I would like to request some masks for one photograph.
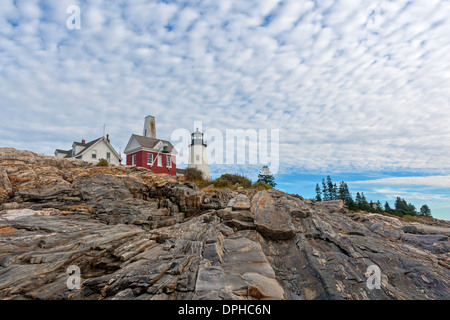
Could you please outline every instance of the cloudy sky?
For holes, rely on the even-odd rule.
[[[94,139],[102,135],[105,122],[114,147],[124,149],[131,133],[142,133],[143,118],[150,113],[157,118],[158,137],[169,139],[176,128],[192,129],[194,121],[203,121],[203,129],[280,129],[280,169],[277,175],[280,189],[313,197],[315,183],[328,173],[336,180],[349,181],[351,190],[365,192],[369,199],[393,201],[398,194],[418,206],[428,202],[435,217],[450,218],[450,2],[431,0],[363,0],[269,0],[123,1],[89,0],[2,0],[0,14],[0,145],[51,155],[56,148],[69,149],[73,140]],[[72,5],[80,6],[81,29],[69,30],[67,8]],[[216,166],[210,168],[214,175],[237,170],[235,166]],[[258,169],[251,167],[246,173],[254,179]]]

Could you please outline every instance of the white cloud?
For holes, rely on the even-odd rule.
[[[450,37],[450,5],[445,1],[414,0],[407,5],[407,0],[369,3],[352,1],[227,1],[165,2],[140,0],[122,4],[100,1],[81,3],[82,30],[67,31],[65,6],[78,1],[43,1],[43,7],[21,2],[6,1],[0,13],[0,146],[10,146],[51,154],[55,148],[68,148],[73,140],[97,138],[105,122],[118,145],[125,145],[131,133],[140,132],[144,115],[151,114],[157,117],[158,135],[168,138],[173,130],[182,127],[191,129],[194,120],[203,120],[204,128],[281,128],[281,170],[350,171],[415,169],[449,171],[450,145],[450,91]],[[378,6],[383,17],[380,27],[376,32],[367,28],[367,13],[371,6]]]
[[[445,188],[450,188],[450,175],[438,175],[436,176],[421,176],[399,177],[395,177],[378,179],[361,181],[355,181],[351,183],[353,184],[376,185],[384,185],[382,186],[391,185],[414,186],[414,185],[421,186],[427,186]]]

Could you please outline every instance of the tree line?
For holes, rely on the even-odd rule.
[[[421,216],[431,216],[431,210],[425,203],[418,212],[415,206],[410,203],[407,203],[402,197],[396,197],[394,204],[394,208],[391,208],[390,204],[386,201],[384,206],[379,200],[375,202],[367,200],[363,192],[357,192],[354,200],[348,186],[343,180],[338,185],[332,181],[331,177],[328,175],[326,179],[323,177],[321,185],[316,184],[316,197],[312,200],[318,201],[343,200],[348,209],[354,211],[362,210],[363,211],[375,213],[387,213],[399,216],[409,215],[414,216],[418,215]]]

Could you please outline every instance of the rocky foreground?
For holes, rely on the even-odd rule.
[[[129,167],[98,167],[80,161],[41,156],[28,151],[0,148],[0,299],[450,299],[450,226],[448,222],[430,219],[425,223],[408,223],[395,218],[374,214],[351,214],[338,202],[314,203],[299,196],[286,194],[280,191],[230,190],[203,192],[194,183],[180,182],[166,175],[157,175],[146,169]],[[381,289],[367,288],[368,269],[372,264],[381,268]],[[67,268],[77,266],[81,272],[81,289],[69,289]]]

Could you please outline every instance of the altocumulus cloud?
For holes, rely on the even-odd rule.
[[[353,181],[352,184],[377,185],[392,185],[415,186],[413,185],[420,186],[426,186],[444,188],[450,188],[450,176],[446,175],[441,175],[439,176],[424,176],[416,177],[412,176],[408,177],[397,177],[377,179],[372,180],[360,181]]]
[[[450,167],[450,90],[450,6],[448,1],[422,0],[368,1],[299,1],[295,0],[239,1],[226,0],[182,1],[22,1],[2,0],[0,21],[0,144],[50,154],[57,148],[70,147],[71,142],[82,138],[91,139],[101,136],[103,124],[107,123],[114,145],[124,147],[130,134],[141,131],[142,119],[147,113],[157,116],[158,136],[168,138],[173,130],[181,127],[191,129],[194,120],[203,120],[204,128],[281,128],[280,162],[282,171],[299,170],[325,171],[404,170],[448,171]],[[66,29],[67,7],[77,3],[81,7],[82,30]]]

